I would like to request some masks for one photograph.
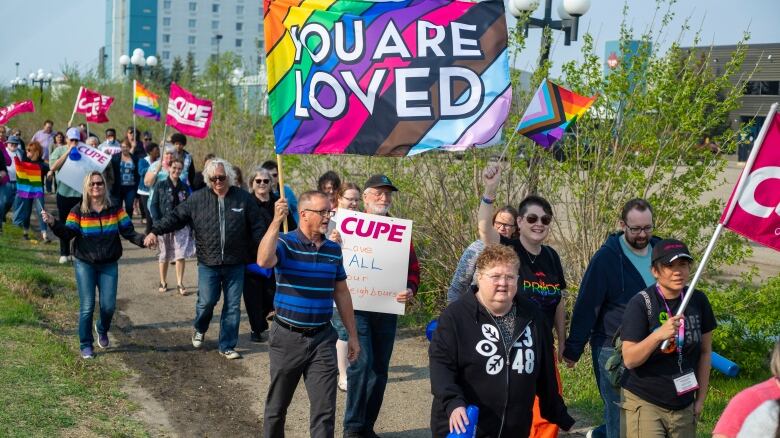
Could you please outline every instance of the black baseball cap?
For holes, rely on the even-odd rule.
[[[665,264],[669,264],[680,258],[685,258],[693,261],[694,259],[689,253],[687,246],[681,241],[674,239],[665,239],[654,245],[652,255],[652,263],[654,264],[658,262]]]
[[[394,192],[400,191],[393,185],[389,178],[385,175],[380,174],[376,174],[369,177],[364,186],[365,188],[388,187]]]

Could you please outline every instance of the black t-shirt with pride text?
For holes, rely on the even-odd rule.
[[[694,402],[696,390],[678,396],[673,380],[680,375],[677,350],[666,354],[657,348],[643,365],[627,371],[623,379],[622,386],[644,400],[666,409],[680,410]],[[716,328],[717,323],[707,296],[699,290],[695,290],[684,313],[685,327],[685,340],[682,352],[682,368],[684,372],[692,371],[697,372],[701,353],[702,335],[710,332]],[[644,297],[638,293],[627,303],[621,328],[621,337],[622,341],[641,342],[668,319],[667,310],[655,284],[645,289],[650,298],[652,318],[648,319],[647,308]],[[666,303],[673,314],[676,314],[682,301],[682,296],[675,299],[667,299]]]
[[[533,255],[526,250],[518,239],[508,239],[502,236],[501,244],[512,247],[518,255],[520,262],[518,285],[518,293],[536,303],[544,315],[550,327],[554,327],[555,312],[562,295],[562,290],[566,289],[566,283],[560,257],[553,248],[543,244],[541,254]]]

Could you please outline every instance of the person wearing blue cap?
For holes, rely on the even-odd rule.
[[[58,146],[50,154],[51,171],[55,172],[55,178],[59,173],[59,171],[68,159],[72,150],[78,146],[80,139],[80,133],[78,128],[69,128],[66,134],[67,144]],[[59,221],[64,222],[69,212],[77,205],[81,202],[81,193],[66,184],[62,182],[58,182],[56,192],[56,202]],[[73,260],[70,250],[70,243],[64,239],[60,239],[60,252],[59,263],[63,264]]]

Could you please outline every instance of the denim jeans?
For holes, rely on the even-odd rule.
[[[7,183],[0,185],[0,230],[1,230],[7,214],[14,202],[16,193],[16,182],[7,182]]]
[[[347,397],[344,424],[344,430],[367,433],[372,431],[380,410],[388,377],[389,364],[392,353],[396,333],[397,315],[363,311],[355,311],[355,319],[361,351],[357,360],[347,368]]]
[[[206,333],[213,316],[213,309],[220,299],[221,291],[224,290],[225,300],[221,314],[219,339],[218,343],[220,352],[234,349],[237,343],[240,319],[240,305],[243,289],[245,265],[229,265],[209,266],[198,263],[198,298],[196,306],[196,314],[194,322],[194,329],[201,333]]]
[[[97,288],[99,296],[99,317],[96,325],[99,333],[104,334],[109,331],[115,309],[118,277],[118,266],[116,261],[102,264],[94,264],[75,259],[74,267],[80,303],[78,332],[80,343],[80,348],[92,347],[94,339],[92,329],[93,313],[95,305],[95,289]]]
[[[601,425],[593,431],[592,438],[620,438],[620,394],[619,389],[612,386],[605,371],[605,363],[614,352],[614,348],[606,346],[597,347],[592,345],[592,357],[594,373],[600,394],[604,404],[604,412],[605,424]]]
[[[30,229],[30,218],[33,211],[36,213],[41,233],[45,233],[47,229],[46,223],[42,219],[41,211],[43,208],[43,198],[30,199],[17,197],[14,202],[13,209],[13,223],[26,231]]]
[[[133,207],[136,196],[136,187],[132,186],[121,186],[120,191],[120,201],[119,205],[124,207],[123,208],[131,219],[134,211]]]

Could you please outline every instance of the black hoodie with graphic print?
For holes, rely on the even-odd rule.
[[[476,437],[528,437],[531,428],[534,397],[538,395],[542,416],[567,431],[575,423],[558,392],[554,363],[551,331],[542,314],[530,300],[519,296],[515,296],[516,320],[512,345],[508,354],[499,328],[495,320],[478,301],[474,293],[467,293],[446,308],[440,317],[429,348],[431,386],[434,397],[431,412],[431,429],[434,437],[446,437],[449,432],[449,417],[456,408],[474,404],[480,408]]]

